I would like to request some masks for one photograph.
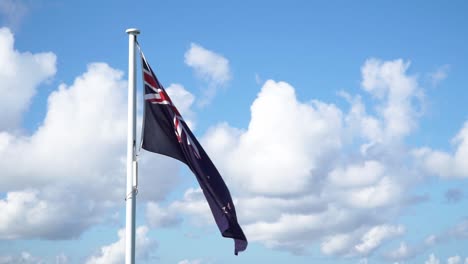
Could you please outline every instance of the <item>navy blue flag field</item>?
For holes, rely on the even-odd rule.
[[[144,82],[144,115],[142,148],[149,151],[165,155],[176,159],[186,164],[194,174],[199,184],[208,203],[216,223],[223,237],[233,238],[235,242],[235,254],[246,249],[248,242],[238,222],[234,205],[229,191],[224,181],[216,168],[189,128],[149,65],[145,59],[143,53],[141,53]]]

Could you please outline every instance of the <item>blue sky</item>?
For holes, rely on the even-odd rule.
[[[126,85],[128,56],[126,28],[137,27],[142,31],[139,41],[149,62],[225,179],[235,202],[241,224],[250,242],[247,251],[233,256],[233,242],[220,236],[193,176],[182,163],[144,151],[140,158],[140,182],[137,213],[137,263],[207,264],[211,263],[468,263],[468,164],[468,111],[464,109],[467,100],[468,70],[468,5],[463,1],[283,1],[222,2],[218,1],[64,1],[0,0],[0,224],[0,263],[123,263],[123,240],[120,231],[125,225]]]

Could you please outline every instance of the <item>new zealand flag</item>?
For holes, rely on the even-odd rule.
[[[195,175],[206,199],[222,236],[226,237],[233,238],[235,242],[235,254],[246,249],[248,242],[238,222],[234,205],[229,191],[226,185],[218,171],[202,147],[192,133],[177,109],[145,59],[143,54],[141,53],[144,82],[144,99],[145,99],[142,147],[146,150],[168,156],[179,160],[187,165]]]

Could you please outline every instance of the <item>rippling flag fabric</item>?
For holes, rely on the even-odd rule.
[[[186,164],[194,174],[199,184],[208,203],[216,223],[223,237],[233,238],[235,243],[235,254],[246,249],[248,242],[238,222],[234,205],[229,191],[225,183],[220,174],[202,147],[191,131],[147,62],[142,52],[141,54],[144,85],[144,115],[142,144],[142,148],[148,151],[168,156],[176,159]]]

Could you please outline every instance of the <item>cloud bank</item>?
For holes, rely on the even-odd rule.
[[[260,243],[267,247],[305,255],[317,247],[326,255],[367,259],[391,241],[402,237],[410,231],[397,220],[403,210],[412,204],[411,189],[428,175],[436,175],[445,178],[465,178],[468,170],[463,162],[468,151],[467,145],[468,125],[464,125],[453,141],[454,151],[440,151],[427,146],[413,149],[405,145],[405,140],[417,129],[424,103],[424,93],[416,76],[409,73],[410,63],[401,59],[386,62],[375,58],[365,61],[361,69],[361,92],[355,95],[339,93],[349,104],[349,109],[343,109],[332,103],[297,98],[295,87],[285,81],[266,80],[251,107],[251,116],[246,128],[233,127],[227,122],[217,124],[208,129],[201,141],[232,191],[241,224],[250,241]],[[125,181],[126,83],[121,72],[104,63],[92,63],[70,84],[62,84],[49,96],[45,119],[32,135],[21,135],[17,129],[35,91],[56,73],[56,59],[53,53],[32,54],[15,50],[13,36],[8,29],[0,29],[0,57],[37,74],[25,81],[16,70],[8,75],[9,68],[4,65],[5,71],[0,74],[2,95],[7,86],[15,87],[23,97],[14,104],[0,104],[8,115],[0,120],[0,167],[5,176],[0,178],[0,191],[5,194],[0,200],[0,222],[0,239],[68,239],[78,237],[90,227],[110,221],[118,208],[122,207]],[[179,162],[167,158],[142,152],[140,159],[140,178],[139,201],[145,204],[147,225],[153,228],[178,226],[185,219],[196,226],[213,225],[213,220],[199,188],[188,188],[180,199],[162,202],[178,184]],[[186,63],[210,85],[223,86],[231,77],[228,59],[193,43],[186,55]],[[191,127],[195,126],[193,107],[196,98],[180,84],[172,84],[167,90],[185,116],[189,117]],[[119,240],[103,247],[88,259],[88,263],[115,263],[123,255],[121,232]],[[422,251],[402,241],[398,247],[382,255],[388,260],[403,261]],[[432,236],[428,243],[440,243],[452,239],[466,239],[466,223],[463,221],[444,233]],[[139,229],[143,251],[142,258],[147,258],[154,247],[146,226]],[[446,193],[446,199],[452,203],[464,196],[455,190]],[[367,97],[371,99],[371,105],[365,103]],[[211,99],[209,94],[199,100]],[[457,264],[457,257],[450,261]]]
[[[1,95],[0,102],[0,131],[10,131],[20,128],[22,114],[27,110],[34,95],[36,94],[38,87],[52,77],[56,72],[56,58],[55,54],[48,52],[33,54],[29,52],[23,52],[17,51],[14,47],[14,37],[11,31],[7,28],[0,28],[0,91]],[[11,1],[0,1],[0,11],[2,7]]]

